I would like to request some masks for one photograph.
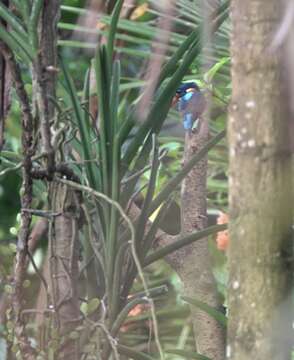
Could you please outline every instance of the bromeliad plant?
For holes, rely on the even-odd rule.
[[[11,166],[12,153],[3,152],[1,156],[9,162],[4,172],[24,169],[23,176],[38,189],[50,184],[48,188],[51,208],[47,211],[34,209],[31,201],[22,204],[22,213],[46,216],[49,220],[48,246],[55,249],[51,257],[63,264],[64,270],[55,276],[52,267],[49,279],[45,279],[36,268],[47,294],[47,307],[42,311],[45,316],[43,339],[35,345],[27,344],[32,355],[81,359],[91,355],[101,359],[116,358],[121,354],[134,359],[151,359],[151,357],[120,342],[119,332],[132,308],[147,301],[151,307],[155,340],[160,356],[164,357],[159,338],[152,298],[158,294],[158,289],[148,288],[144,276],[144,267],[197,240],[224,229],[226,225],[216,225],[187,235],[169,236],[160,229],[162,219],[167,213],[174,193],[190,170],[225,136],[224,132],[218,133],[173,177],[158,192],[156,185],[161,159],[157,137],[168,114],[173,96],[195,58],[200,54],[202,25],[191,33],[164,65],[157,82],[157,90],[153,97],[150,108],[144,121],[138,122],[135,107],[122,108],[127,104],[120,99],[120,60],[114,60],[114,48],[120,12],[123,4],[122,0],[116,3],[110,22],[106,44],[97,46],[95,58],[85,78],[83,93],[79,96],[65,60],[60,58],[59,63],[62,73],[58,85],[62,100],[55,96],[55,91],[48,94],[44,93],[46,85],[41,81],[37,82],[35,98],[25,98],[28,108],[23,110],[23,135],[31,135],[30,144],[35,144],[34,152],[27,153],[21,163]],[[31,1],[14,1],[17,15],[0,3],[0,16],[11,27],[9,33],[4,27],[0,26],[0,38],[4,45],[15,58],[12,64],[18,65],[16,75],[20,76],[19,61],[31,68],[34,76],[41,80],[38,56],[42,44],[37,31],[44,4],[39,0]],[[93,119],[90,107],[90,75],[91,71],[95,73],[99,115]],[[61,215],[63,227],[72,226],[68,249],[58,253],[60,246],[65,240],[57,230]],[[40,120],[35,132],[25,126],[24,117],[28,114],[32,116],[30,103],[35,102],[37,107],[36,118]],[[227,17],[228,2],[225,2],[214,15],[212,22],[215,31]],[[24,260],[28,257],[33,261],[28,248],[30,220],[22,224],[21,232],[27,232],[22,249]],[[150,174],[143,201],[137,206],[141,177],[148,170]],[[132,293],[132,286],[138,274],[145,290],[138,294]],[[23,310],[17,301],[13,303],[14,315],[17,323],[21,317]],[[21,329],[16,335],[16,348],[25,351],[19,344],[27,334]],[[84,292],[80,294],[76,281],[80,276],[86,284]],[[55,109],[51,119],[44,111],[48,101]],[[35,196],[31,188],[25,183],[24,198]],[[80,240],[82,259],[78,265],[77,255]],[[45,341],[52,345],[47,350],[40,344]],[[22,95],[26,94],[24,87],[21,92],[17,93],[23,105]],[[73,317],[72,322],[64,314],[67,310]],[[17,80],[14,73],[15,86],[22,82],[21,78]],[[155,248],[156,239],[163,246]],[[79,337],[80,347],[73,347]],[[57,336],[54,328],[57,324],[59,331]],[[67,216],[71,218],[70,226],[66,221]],[[54,66],[46,70],[56,72]],[[27,144],[23,142],[23,150],[27,150]],[[62,294],[61,287],[67,287]],[[156,212],[151,221],[149,217]]]

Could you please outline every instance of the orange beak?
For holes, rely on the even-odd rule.
[[[172,107],[175,106],[178,101],[180,97],[177,93],[173,98],[172,101],[171,107],[172,105]]]

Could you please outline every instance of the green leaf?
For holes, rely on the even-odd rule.
[[[178,174],[176,175],[170,180],[167,183],[159,193],[152,203],[149,210],[149,214],[153,213],[160,205],[160,204],[167,199],[171,192],[175,190],[175,189],[181,182],[196,164],[205,156],[206,156],[210,149],[212,149],[217,143],[223,139],[226,133],[225,131],[222,131],[209,141],[198,153],[194,155]]]
[[[25,44],[21,45],[18,40],[14,35],[12,31],[11,32],[7,32],[5,28],[1,25],[0,26],[0,39],[17,55],[27,64],[30,64],[32,60],[31,54],[27,52],[27,51],[23,45]]]
[[[111,81],[111,87],[110,91],[111,97],[110,101],[111,121],[111,140],[114,141],[114,137],[118,137],[118,117],[119,103],[120,81],[120,76],[121,70],[120,65],[120,61],[116,60],[113,67],[114,68],[113,75]]]
[[[136,297],[136,298],[129,301],[117,316],[111,329],[111,334],[114,338],[115,337],[126,319],[130,311],[136,306],[145,302],[147,301],[139,297]]]
[[[79,7],[70,6],[62,5],[61,8],[62,11],[64,11],[79,15],[83,15],[87,14],[87,10],[83,8]]]
[[[84,83],[82,99],[84,112],[83,110],[84,117],[83,122],[83,123],[87,125],[85,128],[86,135],[89,139],[90,137],[90,127],[92,127],[92,122],[96,122],[96,119],[92,119],[90,115],[90,68],[88,68],[85,76]],[[94,131],[91,132],[94,133]]]
[[[142,352],[140,352],[124,345],[118,344],[117,347],[118,352],[123,355],[125,355],[135,360],[155,360],[154,358]]]
[[[217,232],[227,230],[227,224],[223,224],[221,225],[214,225],[202,230],[193,232],[193,233],[186,235],[182,237],[181,236],[176,240],[170,244],[163,247],[155,251],[146,257],[144,262],[144,266],[150,265],[152,263],[158,260],[163,258],[173,252],[177,250],[198,240],[200,240],[210,235],[216,234]]]
[[[111,94],[111,104],[110,108],[111,114],[110,113],[111,125],[111,139],[110,144],[113,148],[112,155],[111,192],[111,196],[114,201],[119,201],[120,189],[120,177],[119,173],[120,167],[120,152],[119,135],[117,130],[118,126],[117,122],[119,102],[119,94],[120,72],[120,64],[117,60],[114,65],[114,70],[112,79]],[[110,281],[113,282],[112,276],[114,269],[114,262],[116,258],[117,241],[118,227],[118,212],[116,208],[112,206],[111,211],[110,220],[109,243],[108,249],[110,258],[110,265],[111,273],[107,275],[109,275],[111,279]],[[118,300],[113,299],[114,302]]]
[[[209,69],[209,70],[204,76],[204,80],[209,83],[213,80],[214,77],[221,68],[230,61],[230,57],[226,57],[224,58],[223,58],[213,66]]]
[[[160,227],[162,221],[166,215],[169,209],[171,202],[169,198],[160,208],[155,219],[152,222],[152,224],[148,232],[145,236],[143,242],[143,246],[142,255],[146,257],[148,252],[150,249],[155,238],[156,238],[156,234],[158,230]]]
[[[77,95],[77,91],[75,87],[66,65],[64,61],[61,58],[60,61],[61,67],[65,78],[66,88],[68,92],[74,112],[81,138],[83,154],[83,158],[86,160],[91,160],[91,140],[89,136],[89,131],[87,125],[84,120],[84,116],[82,106],[81,108],[80,102]],[[95,171],[93,168],[93,163],[86,162],[86,168],[91,187],[98,188],[97,178],[95,176]]]
[[[107,45],[107,51],[108,59],[109,63],[112,63],[113,55],[114,43],[115,37],[117,30],[117,26],[120,14],[124,0],[118,0],[113,11],[111,18],[111,22],[109,30]]]
[[[141,244],[144,237],[145,227],[148,220],[149,219],[148,214],[148,210],[154,194],[155,189],[158,170],[160,164],[159,159],[158,151],[158,147],[155,135],[153,137],[153,149],[152,154],[151,171],[150,178],[148,184],[147,191],[136,227],[136,245],[138,246],[138,250],[139,254],[142,254],[142,249]]]
[[[28,25],[30,38],[35,51],[37,51],[39,46],[38,41],[38,33],[37,28],[38,30],[38,24],[43,6],[44,0],[35,0],[33,3],[29,24]]]
[[[192,32],[191,32],[189,36],[182,43],[178,48],[177,50],[169,60],[164,66],[161,72],[160,77],[158,81],[159,84],[176,69],[176,67],[178,63],[182,58],[186,52],[190,47],[199,37],[200,36],[198,31],[196,30]]]
[[[195,306],[202,310],[212,317],[213,318],[220,324],[225,327],[227,327],[227,317],[222,313],[214,308],[199,300],[194,298],[184,297],[182,297],[183,300],[191,305]]]
[[[19,10],[21,10],[22,14],[23,17],[27,25],[29,24],[30,20],[30,19],[29,15],[31,6],[30,1],[31,0],[20,0],[20,3]]]
[[[173,349],[169,349],[165,351],[167,352],[165,353],[177,355],[190,360],[192,359],[199,360],[211,360],[211,359],[205,356],[195,352],[181,350]]]
[[[150,111],[146,119],[138,130],[133,140],[128,147],[123,160],[125,164],[129,164],[133,160],[136,155],[138,150],[151,128],[154,133],[159,132],[169,110],[171,101],[182,79],[189,69],[190,65],[194,62],[196,57],[199,55],[203,45],[201,41],[201,36],[204,26],[204,19],[202,24],[198,26],[198,30],[197,35],[192,44],[184,56],[182,56],[182,61],[174,72],[172,76],[168,81],[166,85],[159,94]],[[216,31],[227,17],[228,2],[226,2],[226,6],[222,8],[222,12],[216,12],[213,25],[213,31]],[[181,50],[180,54],[182,54],[192,39],[192,36],[187,42],[187,43]],[[167,76],[168,71],[164,70],[164,76]],[[160,74],[160,80],[163,81],[164,77]],[[180,59],[179,54],[178,54],[176,59]],[[148,153],[148,145],[145,152]],[[172,67],[170,67],[171,71]]]
[[[29,43],[27,39],[23,37],[23,35],[18,32],[14,31],[15,30],[10,30],[9,32],[11,36],[12,35],[19,45],[19,46],[23,48],[28,56],[32,59],[33,59],[36,53],[32,47]]]
[[[87,312],[89,315],[93,313],[93,312],[97,310],[100,304],[100,300],[97,298],[92,298],[88,304],[87,308]]]
[[[90,35],[93,34],[107,36],[107,31],[105,31],[97,29],[91,27],[87,27],[70,23],[66,23],[60,22],[58,23],[58,27],[59,29],[70,30],[76,32],[80,32],[85,33]],[[146,45],[151,46],[152,42],[152,39],[146,39],[140,38],[135,35],[129,34],[131,35],[129,35],[117,33],[115,34],[116,39],[121,40],[130,44],[134,44],[142,46],[142,45]],[[79,47],[83,47],[84,42],[78,41],[74,43]],[[125,46],[119,46],[114,48],[118,49],[123,52],[124,52],[124,50]],[[96,45],[92,43],[85,43],[91,48],[96,46]],[[176,48],[172,46],[169,46],[169,50],[176,50]],[[146,55],[148,54],[145,50]],[[150,57],[150,52],[149,55]]]
[[[97,298],[92,298],[89,303],[87,303],[83,302],[80,306],[80,309],[82,313],[86,316],[88,316],[95,312],[97,310],[100,304],[100,300]]]
[[[124,265],[127,249],[128,251],[129,244],[126,242],[122,243],[121,240],[118,245],[118,250],[114,251],[111,255],[114,259],[115,254],[115,260],[113,266],[114,270],[113,274],[108,272],[109,281],[107,281],[112,283],[111,289],[111,293],[109,296],[110,312],[109,316],[111,325],[112,323],[114,328],[116,323],[120,323],[120,321],[118,313],[121,302],[120,294],[121,288],[122,269]],[[117,331],[118,331],[120,326],[119,324]]]
[[[103,52],[98,47],[93,64],[95,70],[97,91],[99,114],[99,128],[100,138],[99,145],[101,157],[102,167],[102,184],[104,193],[107,195],[109,194],[109,186],[110,182],[108,170],[109,163],[108,154],[107,148],[108,148],[109,135],[107,131],[107,127],[109,127],[109,123],[107,126],[107,112],[109,109],[108,103],[109,99],[107,99],[106,94],[106,88],[110,85],[105,82],[105,71],[103,57]]]
[[[20,20],[1,2],[0,5],[0,16],[7,24],[11,26],[11,28],[23,35],[25,39],[26,32],[24,27]]]

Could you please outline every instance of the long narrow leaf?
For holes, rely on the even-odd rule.
[[[146,299],[142,299],[141,297],[136,297],[128,302],[116,318],[116,319],[111,329],[111,335],[115,337],[126,319],[129,313],[136,305],[141,304],[147,301]]]
[[[110,107],[111,131],[111,138],[110,144],[113,148],[112,155],[112,192],[111,190],[112,198],[116,201],[118,201],[119,182],[120,156],[120,142],[118,128],[118,120],[119,98],[120,71],[120,63],[116,60],[114,67],[114,71],[112,80],[111,93]]]
[[[120,14],[124,0],[118,0],[113,11],[111,18],[111,22],[109,30],[108,38],[107,43],[107,51],[108,59],[109,63],[112,63],[113,56],[114,42],[117,29],[117,26]]]
[[[174,54],[164,66],[160,74],[160,76],[158,82],[159,84],[175,70],[178,63],[181,60],[185,53],[194,42],[199,39],[199,32],[196,30],[190,33],[190,34],[185,40],[178,48],[176,52]]]
[[[145,198],[143,204],[136,228],[136,244],[138,247],[139,253],[140,251],[141,245],[143,237],[144,237],[145,227],[148,220],[148,210],[154,194],[158,170],[159,166],[158,149],[155,136],[153,136],[153,146],[152,157],[151,170],[150,177]]]
[[[111,86],[110,67],[113,63],[109,64],[107,57],[107,53],[105,45],[103,45],[97,49],[94,64],[96,79],[97,92],[99,108],[99,125],[98,123],[100,138],[100,148],[102,160],[102,168],[103,190],[106,195],[110,195],[111,174],[110,172],[113,155],[112,152],[112,125],[113,127],[110,108]]]
[[[161,259],[175,251],[196,241],[217,233],[220,231],[223,231],[227,229],[227,224],[221,225],[214,225],[207,228],[203,230],[197,231],[179,238],[170,244],[163,247],[147,256],[144,262],[144,266],[150,265],[152,263],[160,259]]]
[[[86,126],[85,127],[85,131],[87,138],[90,138],[90,133],[89,128],[91,123],[97,119],[91,119],[90,108],[90,73],[91,69],[89,67],[88,69],[85,76],[84,83],[82,100],[85,111],[83,111],[83,113],[84,117],[83,122]]]
[[[166,215],[171,203],[172,202],[168,200],[163,204],[158,212],[158,213],[151,226],[143,241],[143,249],[142,254],[146,256],[151,247],[154,240],[157,232],[160,227],[162,221]]]
[[[104,98],[103,80],[104,80],[103,76],[103,72],[101,58],[101,52],[98,47],[96,54],[95,59],[93,63],[95,71],[98,101],[99,107],[98,105],[99,113],[99,125],[98,123],[100,138],[99,145],[100,149],[102,166],[102,181],[103,189],[105,194],[109,194],[108,173],[107,145],[107,141],[105,127],[105,114],[107,106],[105,103]]]
[[[25,29],[22,24],[20,20],[2,3],[0,3],[0,16],[10,27],[24,36],[24,40],[26,38],[27,42],[29,38],[25,37],[26,33]]]
[[[181,350],[175,349],[169,349],[165,352],[169,354],[177,355],[186,359],[191,360],[193,359],[198,360],[211,360],[211,359],[205,356],[195,352]]]
[[[33,59],[35,55],[35,51],[34,50],[30,44],[26,38],[25,38],[18,32],[14,30],[10,30],[9,33],[17,42],[20,47],[24,49],[27,55],[32,59]]]
[[[119,173],[120,167],[120,152],[119,135],[117,131],[117,115],[119,103],[119,93],[120,71],[120,66],[119,62],[115,62],[111,91],[111,113],[112,131],[114,139],[113,143],[112,160],[111,185],[111,196],[114,201],[119,201],[120,177]],[[110,263],[108,276],[115,282],[113,279],[113,274],[117,273],[117,277],[119,277],[118,273],[115,270],[115,264],[117,257],[117,241],[119,213],[113,206],[111,209],[109,239],[109,248],[112,253],[109,253],[110,257],[109,262]],[[113,290],[114,296],[111,298],[114,303],[114,310],[112,315],[116,316],[116,311],[120,297],[119,290],[120,292],[120,282],[118,281],[114,285]],[[124,266],[122,262],[120,266]]]
[[[109,312],[110,324],[112,324],[117,321],[117,316],[121,301],[121,287],[122,271],[126,257],[126,253],[129,246],[130,245],[126,242],[120,245],[118,251],[114,251],[115,255],[114,271],[113,275],[108,273],[107,275],[111,282],[112,286],[111,285],[109,300],[110,308]]]
[[[150,210],[150,214],[157,209],[160,205],[180,183],[198,162],[205,156],[206,156],[210,149],[211,149],[220,141],[224,138],[226,132],[225,130],[217,134],[214,138],[213,138],[196,154],[192,157],[182,170],[169,181],[163,188],[154,200],[151,205]]]
[[[139,147],[146,136],[151,127],[155,133],[159,132],[165,119],[170,107],[171,100],[175,93],[183,77],[188,70],[190,66],[202,49],[203,44],[201,44],[200,38],[196,38],[191,47],[184,57],[182,62],[163,90],[162,90],[151,109],[146,121],[142,124],[137,133],[136,136],[128,148],[124,157],[124,162],[129,163],[132,161]],[[216,31],[222,23],[227,17],[227,13],[217,18],[212,29]],[[202,29],[202,24],[198,27]]]
[[[221,312],[205,303],[197,299],[193,298],[186,297],[182,297],[182,299],[191,305],[195,306],[202,310],[212,317],[213,318],[220,324],[225,327],[227,326],[227,317]]]
[[[22,14],[23,17],[25,21],[27,26],[29,25],[30,19],[30,9],[31,7],[30,0],[21,0],[20,3],[19,9],[21,10]]]
[[[81,138],[83,153],[83,158],[86,160],[91,160],[91,151],[90,144],[89,133],[87,129],[87,125],[84,120],[83,110],[80,104],[74,84],[66,65],[64,61],[61,58],[60,61],[61,66],[65,79],[66,85],[70,98],[79,129],[80,134]],[[91,187],[96,188],[98,187],[97,179],[96,179],[92,163],[86,162],[86,167],[88,174]]]
[[[138,185],[139,177],[133,176],[134,174],[139,173],[143,170],[145,166],[151,150],[153,133],[152,135],[151,131],[143,144],[137,157],[131,172],[128,176],[132,179],[131,180],[127,182],[126,186],[125,186],[122,198],[122,204],[125,205],[129,202],[130,198],[134,195],[135,190],[137,183]],[[121,171],[122,175],[130,168],[130,164],[126,164],[122,161]]]
[[[132,49],[125,49],[125,43],[135,44],[140,46],[144,45],[151,46],[152,44],[152,38],[145,39],[147,38],[137,37],[136,35],[121,33],[116,33],[116,39],[124,41],[124,46],[120,46],[117,48],[121,52],[127,51]],[[80,32],[85,33],[90,35],[93,34],[100,34],[103,36],[107,36],[107,31],[92,28],[69,23],[58,22],[58,29],[70,30],[76,32]],[[162,48],[166,45],[162,43],[161,44],[160,39],[156,42],[156,48]],[[168,51],[176,51],[177,47],[172,45],[168,45]],[[76,41],[76,45],[81,47],[86,43],[82,42]],[[88,42],[88,46],[95,48],[97,44],[89,43]],[[140,49],[133,49],[133,51],[140,51]],[[146,54],[148,53],[150,57],[150,52],[145,52]]]
[[[142,352],[140,352],[129,347],[119,344],[118,343],[117,348],[119,353],[126,356],[131,358],[135,360],[155,360],[154,358]]]
[[[8,33],[3,26],[0,25],[0,39],[17,55],[27,64],[29,64],[32,60],[31,54],[29,54],[23,46],[19,44],[19,43],[15,37],[13,36],[12,32]]]
[[[28,25],[30,38],[35,51],[39,50],[38,49],[38,33],[37,29],[38,27],[38,23],[41,13],[44,1],[45,0],[35,0],[33,3],[32,9],[30,17],[30,21]]]

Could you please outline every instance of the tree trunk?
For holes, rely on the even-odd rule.
[[[293,246],[291,232],[292,221],[291,158],[289,135],[290,114],[285,86],[286,82],[282,69],[282,50],[270,51],[274,32],[281,19],[282,1],[274,0],[232,0],[232,11],[233,30],[231,42],[232,68],[232,86],[233,90],[229,124],[230,158],[230,235],[229,258],[230,275],[229,290],[229,316],[227,358],[238,360],[252,359],[259,360],[277,360],[290,359],[291,314],[290,299],[293,285],[291,267]]]
[[[219,310],[221,304],[218,297],[216,283],[212,271],[212,266],[208,246],[208,239],[205,238],[176,252],[174,257],[175,261],[174,267],[182,280],[184,288],[184,295],[190,297],[195,298]],[[207,223],[206,185],[207,177],[207,157],[202,160],[192,169],[183,182],[182,186],[181,203],[182,218],[182,233],[190,233],[196,230],[201,230],[205,228]],[[194,331],[196,346],[198,352],[214,360],[223,360],[225,356],[225,331],[218,322],[205,312],[193,306],[191,309],[191,314]],[[184,164],[207,143],[209,134],[207,121],[202,120],[202,124],[198,133],[186,134]]]
[[[78,360],[80,359],[77,339],[72,339],[69,334],[80,324],[81,320],[78,295],[77,289],[79,272],[78,261],[79,257],[78,236],[78,226],[80,214],[80,200],[76,192],[68,188],[64,185],[53,183],[50,189],[52,210],[56,215],[50,225],[49,236],[49,263],[51,282],[51,293],[53,300],[53,304],[55,315],[55,325],[59,330],[60,336],[64,336],[65,340],[58,358],[64,360]]]

